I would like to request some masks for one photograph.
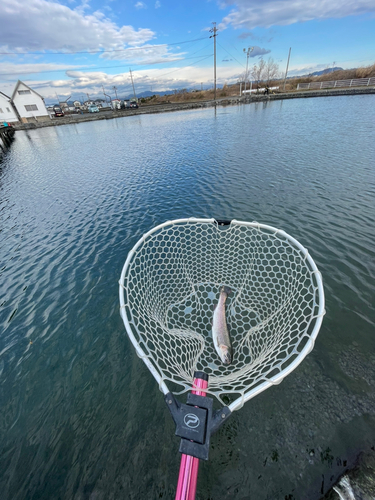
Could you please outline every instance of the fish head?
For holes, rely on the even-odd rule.
[[[227,365],[229,365],[232,361],[232,354],[231,350],[228,346],[221,344],[219,347],[220,353],[220,357],[223,363]]]
[[[230,287],[224,285],[222,286],[221,286],[219,290],[221,292],[219,293],[223,293],[227,296],[229,296],[230,295],[232,291]]]

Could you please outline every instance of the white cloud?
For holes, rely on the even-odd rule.
[[[90,6],[89,7],[90,0],[81,0],[81,5],[75,8],[75,11],[80,13],[83,14],[85,10],[88,10]]]
[[[135,29],[131,26],[119,26],[105,16],[102,12],[98,11],[91,14],[84,14],[88,7],[88,1],[84,0],[80,6],[75,10],[59,3],[43,0],[13,0],[9,2],[0,1],[0,52],[53,51],[66,51],[66,52],[91,50],[96,51],[122,49],[127,46],[136,46],[147,42],[154,38],[155,33],[149,29]]]
[[[269,27],[273,25],[287,25],[299,22],[332,18],[340,18],[353,15],[365,14],[371,12],[375,12],[375,2],[372,0],[310,0],[309,2],[300,0],[254,0],[252,3],[247,0],[220,0],[219,3],[221,7],[235,6],[233,10],[224,18],[218,29],[223,29],[231,24],[234,28],[242,28],[253,29],[256,27]]]
[[[68,79],[41,81],[20,78],[38,92],[50,102],[56,101],[56,91],[61,98],[71,96],[80,99],[82,95],[89,93],[91,97],[103,97],[102,84],[104,86],[106,93],[114,97],[112,87],[116,85],[118,96],[122,98],[132,95],[132,87],[129,72],[112,75],[102,71],[83,71],[72,69],[66,72]],[[153,91],[161,91],[185,88],[193,88],[200,89],[203,81],[203,88],[213,88],[213,71],[211,66],[204,67],[194,66],[183,68],[176,66],[167,69],[156,68],[140,70],[133,69],[134,82],[137,94],[147,90],[152,86]],[[225,62],[217,67],[218,85],[236,83],[241,76],[236,63]],[[325,69],[326,65],[313,62],[308,65],[304,64],[290,65],[288,76],[308,74],[318,70]],[[14,88],[14,82],[5,83],[1,90],[7,94],[11,94]],[[346,67],[351,67],[350,60]],[[339,65],[345,67],[344,63]]]
[[[325,70],[328,66],[324,64],[312,63],[308,65],[305,64],[293,65],[289,68],[288,73],[288,77],[297,76],[307,75],[317,71]]]
[[[271,52],[272,51],[258,46],[254,46],[253,49],[253,50],[250,54],[250,56],[251,58],[259,56],[262,56]]]
[[[145,3],[140,1],[139,1],[135,4],[135,8],[138,9],[146,9],[147,7]]]
[[[248,38],[253,39],[251,40],[255,40],[256,38],[256,37],[253,33],[249,32],[245,32],[241,33],[238,37],[239,39],[243,39],[244,40]]]
[[[114,75],[110,75],[102,71],[92,72],[69,70],[67,74],[71,80],[52,80],[44,82],[37,82],[28,80],[24,81],[50,101],[56,100],[55,91],[61,96],[71,96],[79,98],[81,94],[89,93],[91,97],[103,97],[102,84],[110,96],[114,84],[117,88],[118,96],[123,98],[133,93],[129,72]],[[141,70],[133,70],[133,78],[137,94],[150,89],[151,85],[154,91],[160,91],[187,88],[200,88],[203,81],[203,88],[213,87],[213,71],[211,66],[206,68],[190,66],[182,69],[177,67],[165,69],[158,68]],[[216,68],[219,76],[217,83],[221,85],[225,83],[235,83],[238,78],[238,69],[227,64]]]
[[[126,60],[130,63],[133,62],[138,65],[149,64],[156,64],[164,62],[164,63],[183,59],[185,53],[181,52],[177,53],[170,53],[167,45],[144,45],[138,48],[132,47],[126,49],[120,53],[106,54],[106,59]],[[177,46],[176,50],[180,49]]]
[[[251,32],[242,32],[238,37],[238,39],[243,40],[245,40],[249,38],[252,40],[257,41],[263,43],[269,43],[273,40],[273,36],[269,36],[275,34],[275,32],[273,29],[269,29],[267,35],[263,36],[259,36],[255,35]]]
[[[0,63],[0,80],[9,80],[13,81],[18,78],[22,80],[22,76],[31,74],[42,73],[52,71],[65,71],[68,69],[74,69],[78,67],[74,65],[65,64],[47,63],[33,63],[17,64],[8,62],[6,63]],[[78,66],[81,70],[82,65]]]
[[[161,4],[159,0],[157,0],[155,4],[155,9],[157,9],[161,7]]]

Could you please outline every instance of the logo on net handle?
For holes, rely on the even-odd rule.
[[[185,415],[184,420],[185,425],[192,429],[198,427],[200,423],[200,419],[197,416],[197,415],[190,413],[189,413]]]

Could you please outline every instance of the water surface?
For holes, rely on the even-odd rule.
[[[119,316],[118,281],[127,253],[143,233],[166,220],[192,216],[257,221],[284,229],[308,248],[323,275],[327,313],[313,353],[280,385],[272,388],[246,404],[213,439],[209,462],[201,465],[197,499],[318,499],[355,459],[358,452],[375,446],[375,339],[374,335],[375,213],[375,116],[374,95],[284,101],[142,116],[17,132],[15,142],[0,160],[0,488],[3,499],[172,499],[179,467],[178,438],[155,381],[133,351]]]

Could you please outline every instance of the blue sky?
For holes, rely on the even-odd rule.
[[[284,74],[289,48],[292,48],[289,75],[304,74],[336,65],[346,69],[375,63],[375,0],[369,0],[257,0],[192,0],[187,2],[167,0],[138,1],[100,0],[11,0],[0,0],[0,90],[10,95],[18,78],[34,88],[50,102],[59,98],[103,96],[102,85],[106,92],[114,97],[114,85],[120,97],[132,94],[129,67],[133,73],[137,93],[147,90],[157,91],[187,88],[208,88],[213,86],[213,38],[209,39],[212,22],[217,22],[217,84],[235,83],[245,71],[246,59],[243,48],[254,47],[249,63],[253,65],[261,56],[265,59],[272,57]]]

